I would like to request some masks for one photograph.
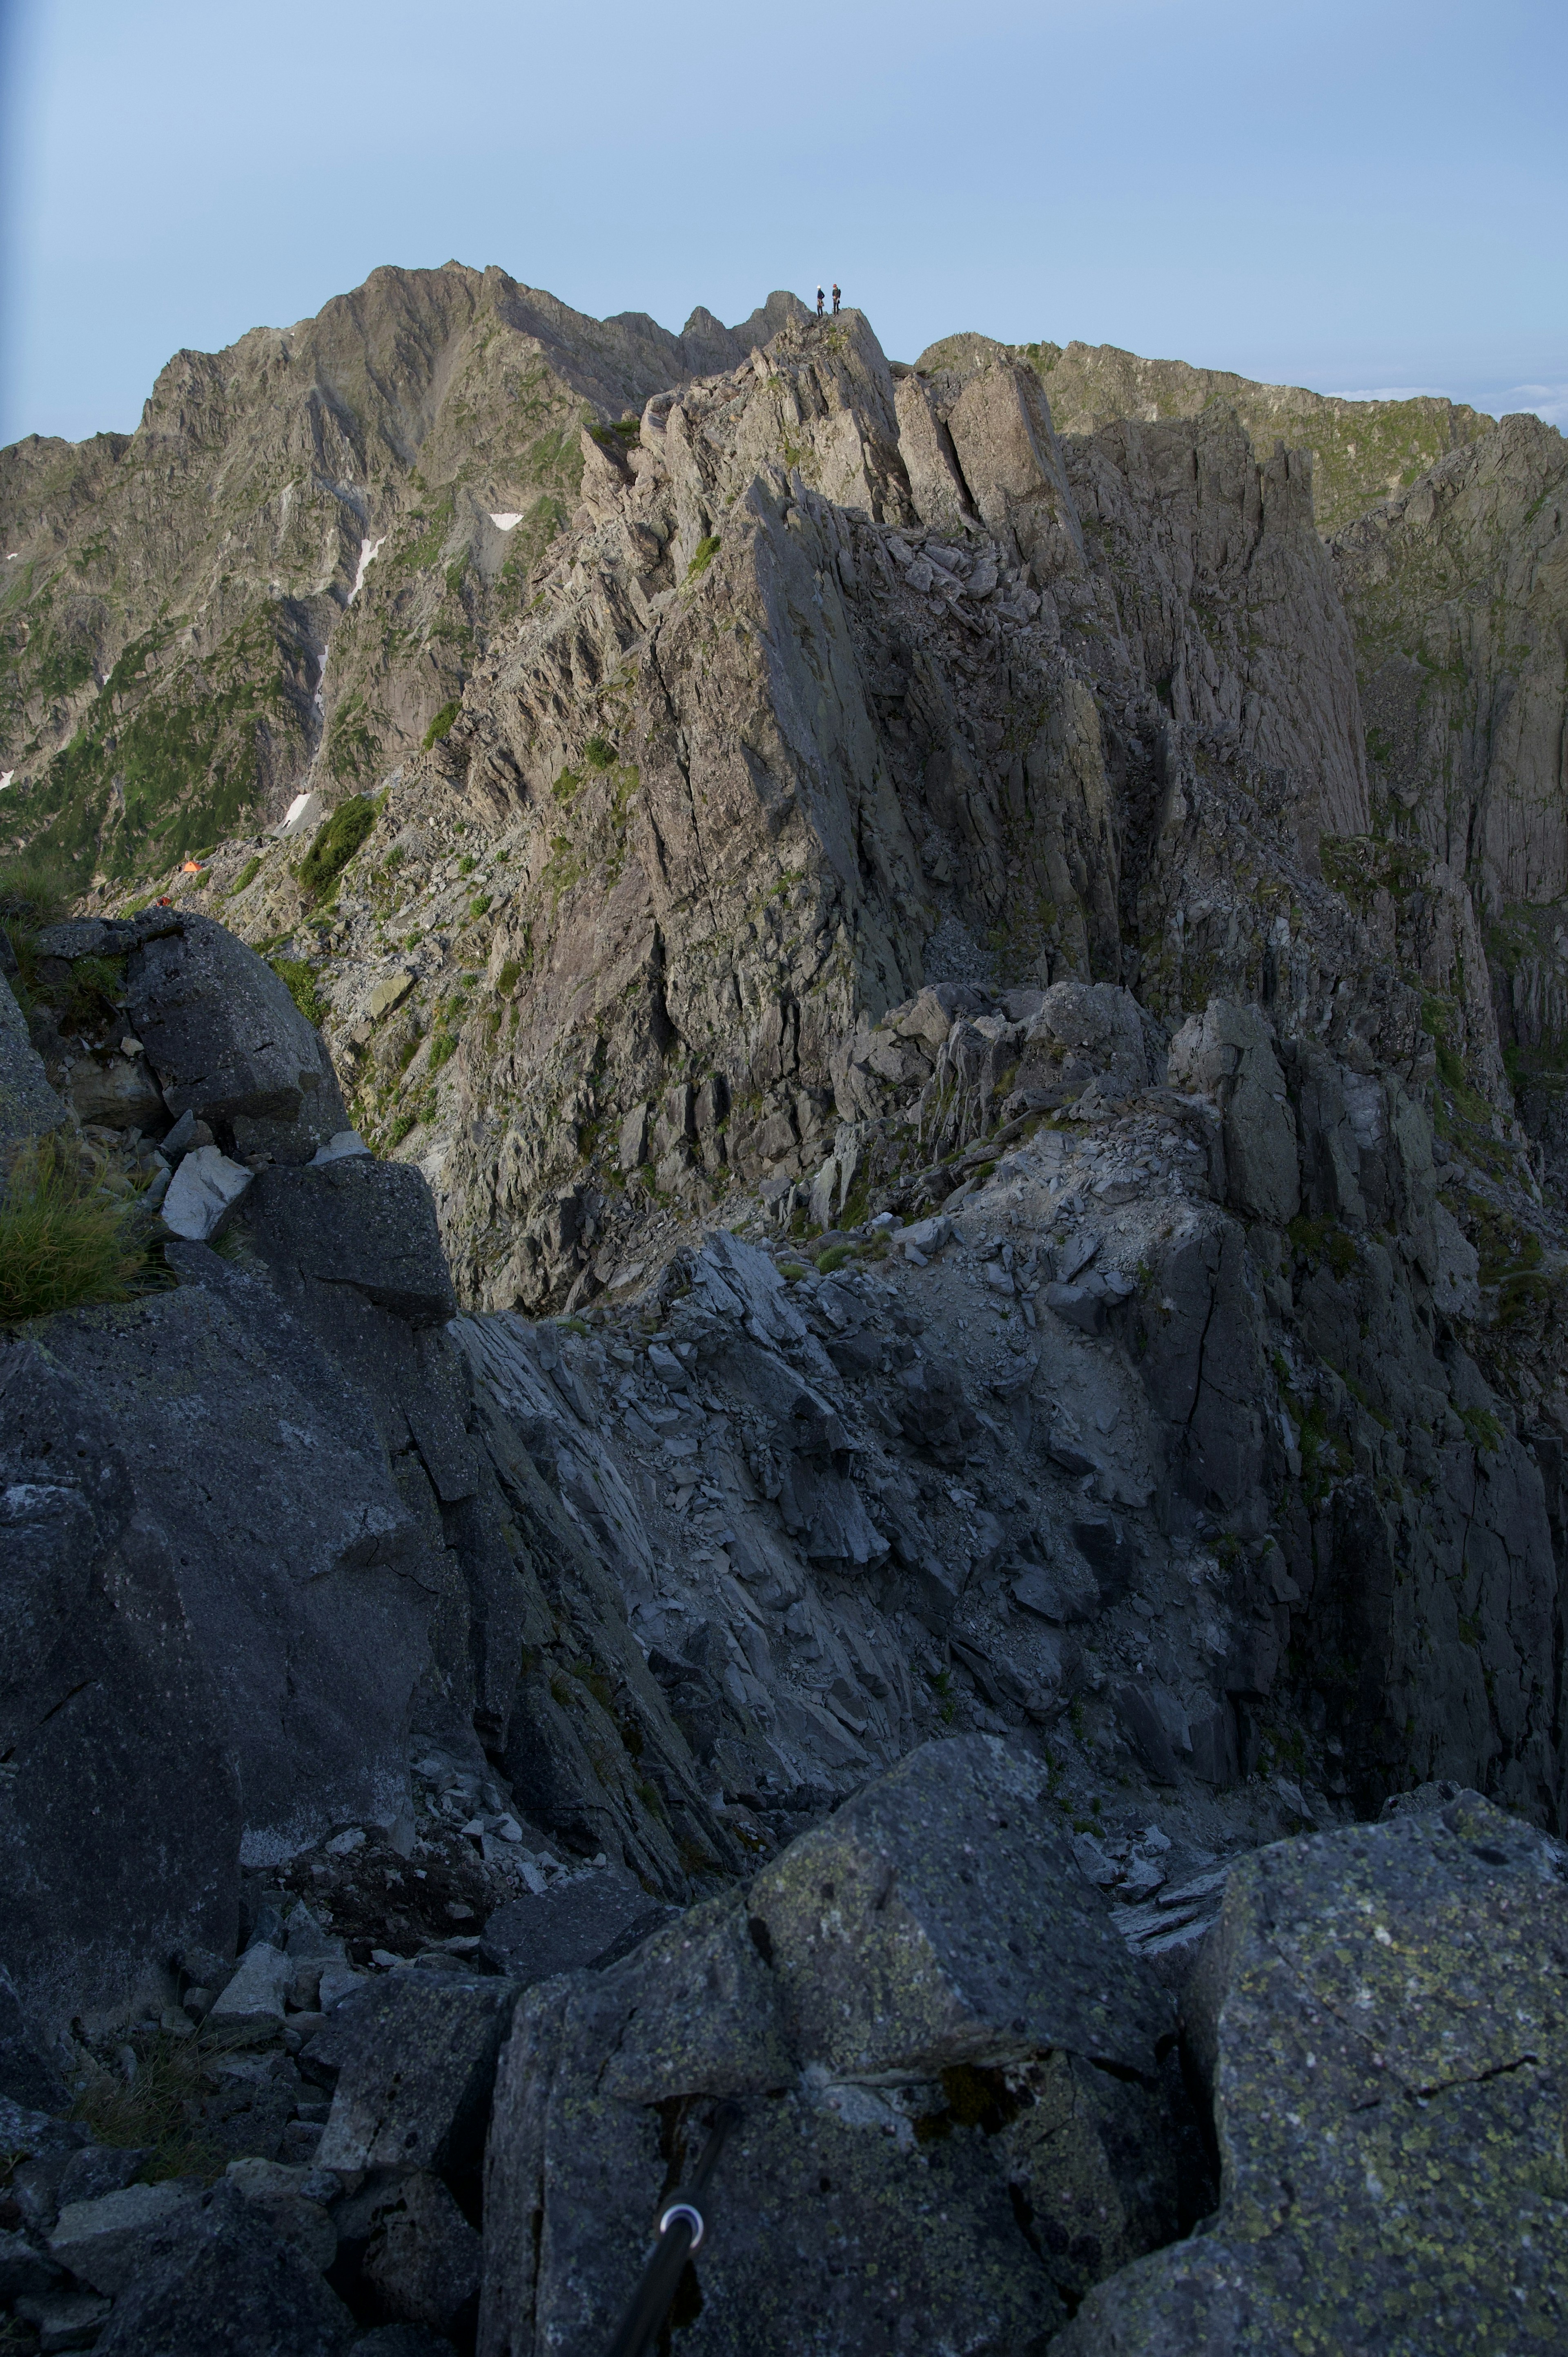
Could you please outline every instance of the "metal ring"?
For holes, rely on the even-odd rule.
[[[699,2247],[703,2237],[704,2222],[701,2212],[690,2202],[677,2201],[665,2210],[659,2219],[658,2231],[661,2239],[675,2220],[684,2218],[690,2222],[693,2231],[691,2247],[693,2251]]]

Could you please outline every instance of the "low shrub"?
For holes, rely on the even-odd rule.
[[[428,750],[448,734],[461,709],[460,701],[453,699],[441,707],[432,720],[422,740],[422,749]]]

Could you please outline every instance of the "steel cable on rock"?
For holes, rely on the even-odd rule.
[[[658,2223],[659,2241],[607,2353],[607,2357],[642,2357],[671,2306],[686,2261],[704,2238],[705,2220],[699,2201],[717,2163],[726,2139],[742,2115],[738,2103],[725,2100],[715,2111],[705,2146],[688,2180],[663,2207]]]

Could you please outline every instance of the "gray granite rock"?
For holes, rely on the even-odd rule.
[[[499,2054],[519,1992],[511,1982],[487,1976],[431,1983],[422,1976],[405,1974],[348,2001],[313,2042],[313,2069],[338,2067],[332,2107],[317,2157],[320,2168],[340,2171],[373,2169],[453,2170],[474,2159],[482,2147]]]
[[[171,1534],[183,1622],[215,1683],[224,1732],[244,1780],[246,1863],[279,1860],[344,1821],[392,1823],[406,1805],[406,1728],[412,1694],[427,1663],[432,1597],[444,1567],[404,1504],[369,1404],[281,1302],[263,1272],[232,1265],[199,1244],[166,1247],[184,1282],[124,1311],[69,1313],[50,1322],[48,1351],[113,1424],[126,1460],[138,1527]]]
[[[49,2037],[80,2012],[125,2006],[150,1963],[192,1943],[232,1951],[237,1903],[240,1800],[222,1699],[181,1603],[177,1557],[162,1523],[145,1511],[136,1480],[149,1470],[134,1428],[87,1372],[68,1364],[79,1335],[97,1348],[124,1312],[87,1313],[66,1337],[60,1319],[0,1347],[0,1612],[5,1641],[0,1677],[0,1740],[10,1767],[0,1785],[0,1876],[8,1898],[0,1920],[0,1946],[32,2033]]]
[[[439,2178],[422,2169],[403,2178],[375,2210],[362,2263],[363,2276],[383,2309],[398,2319],[459,2338],[472,2330],[481,2280],[483,2248],[480,2237]]]
[[[194,911],[180,914],[177,929],[145,942],[126,962],[127,1002],[131,1024],[159,1079],[169,1111],[177,1118],[188,1109],[210,1125],[220,1143],[244,1157],[269,1150],[282,1159],[304,1161],[348,1123],[340,1092],[323,1043],[273,969],[226,928]]]
[[[441,1325],[456,1316],[456,1308],[428,1185],[415,1168],[357,1155],[301,1169],[274,1167],[261,1173],[241,1213],[247,1232],[269,1263],[280,1264],[305,1278],[356,1289],[364,1298],[413,1326]]]
[[[356,2332],[349,2311],[294,2245],[273,2233],[256,2210],[231,2185],[220,2184],[205,2196],[182,2205],[163,2231],[148,2234],[133,2281],[115,2303],[113,2317],[97,2346],[103,2357],[211,2357],[215,2349],[240,2357],[338,2357]]]
[[[485,2357],[605,2341],[639,2273],[656,2206],[703,2147],[714,2097],[736,2098],[742,2112],[703,2207],[709,2226],[683,2300],[682,2339],[709,2356],[921,2345],[1031,2352],[1065,2321],[1069,2297],[1177,2230],[1176,2138],[1155,2048],[1174,2023],[1167,1999],[1134,1964],[1040,1809],[1041,1772],[983,1738],[929,1745],[796,1843],[741,1896],[705,1901],[606,1972],[561,1975],[524,1992],[502,2062],[486,2162],[486,2272],[477,2346]]]
[[[1563,2091],[1568,2058],[1568,1858],[1541,1834],[1468,1792],[1444,1804],[1262,1850],[1232,1869],[1220,1918],[1185,2000],[1197,2050],[1210,2073],[1223,2169],[1221,2206],[1201,2236],[1142,2259],[1090,2294],[1058,2345],[1062,2357],[1190,2357],[1222,2352],[1500,2347],[1545,2354],[1568,2338],[1568,2283],[1560,2259],[1568,2228],[1568,2183],[1562,2159]]]
[[[478,1954],[489,1968],[522,1986],[562,1972],[613,1960],[667,1921],[672,1910],[650,1900],[634,1875],[623,1867],[607,1866],[557,1878],[543,1891],[508,1901],[487,1920]]]
[[[1043,1804],[1045,1772],[987,1736],[927,1744],[803,1836],[755,1880],[748,1903],[768,1945],[795,2050],[835,2074],[864,2077],[967,2063],[1000,2065],[1044,2048],[1065,2048],[1088,2059],[1154,2075],[1156,2046],[1175,2028],[1166,1998],[1130,1961],[1098,1895],[1086,1881]]]
[[[7,979],[0,974],[0,1162],[7,1162],[16,1146],[67,1125],[70,1117],[68,1109],[49,1085],[43,1062],[31,1043],[28,1029]]]

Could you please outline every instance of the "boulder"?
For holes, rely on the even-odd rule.
[[[986,1736],[925,1745],[799,1840],[752,1885],[750,1914],[763,1926],[794,2050],[838,2075],[868,2078],[970,2062],[997,2067],[1041,2049],[1061,2047],[1097,2061],[1154,2076],[1158,2041],[1173,2029],[1165,1998],[1133,1968],[1099,1899],[1080,1875],[1068,1846],[1041,1815],[1042,1773]]]
[[[356,2331],[350,2313],[296,2246],[273,2233],[259,2212],[232,2186],[223,2182],[199,2200],[183,2201],[162,2230],[148,2233],[134,2279],[117,2300],[108,2326],[96,2346],[101,2357],[211,2357],[215,2350],[237,2357],[338,2357]]]
[[[312,2070],[338,2067],[332,2107],[316,2159],[321,2168],[344,2172],[378,2167],[452,2172],[477,2158],[482,2145],[499,2054],[518,1994],[515,1983],[495,1977],[443,1978],[438,1986],[415,1975],[403,1975],[347,2002],[311,2044]]]
[[[351,1287],[366,1300],[413,1326],[444,1325],[456,1315],[456,1306],[427,1181],[417,1168],[351,1152],[306,1168],[271,1168],[260,1173],[242,1213],[247,1232],[267,1262],[308,1281]]]
[[[127,2005],[148,1965],[191,1944],[233,1953],[238,1890],[239,1786],[226,1730],[227,1710],[182,1605],[177,1558],[162,1523],[144,1510],[132,1470],[148,1471],[135,1430],[118,1418],[112,1400],[54,1347],[67,1320],[56,1319],[0,1345],[0,1746],[8,1766],[0,1786],[0,1885],[8,1894],[0,1923],[0,1961],[8,1966],[23,2009],[14,2068],[21,2069],[33,2034],[49,2036],[75,2018]],[[95,1324],[99,1341],[137,1310],[83,1313],[68,1340]],[[24,2083],[52,2102],[56,2082],[31,2076]]]
[[[135,2279],[145,2262],[148,2241],[157,2231],[166,2228],[193,2198],[186,2187],[168,2181],[156,2184],[134,2184],[100,2197],[62,2206],[49,2239],[50,2255],[58,2264],[98,2292],[115,2298]]]
[[[173,1116],[189,1110],[210,1125],[219,1142],[246,1159],[263,1155],[285,1161],[305,1161],[347,1123],[341,1094],[324,1045],[276,974],[238,938],[209,917],[182,912],[176,929],[143,943],[126,961],[127,1004],[132,1028],[142,1042]]]
[[[481,2278],[483,2250],[481,2239],[440,2179],[424,2169],[404,2177],[376,2209],[361,2266],[364,2278],[384,2311],[409,2323],[461,2337],[472,2328]]]
[[[615,1960],[669,1919],[670,1909],[650,1900],[635,1876],[625,1867],[612,1865],[560,1878],[542,1891],[509,1901],[488,1918],[478,1954],[485,1966],[521,1986],[558,1973]]]
[[[708,2228],[684,2297],[701,2317],[694,2347],[779,2357],[810,2348],[981,2347],[1025,2357],[1065,2321],[1067,2298],[1177,2230],[1175,2144],[1155,2049],[1171,2031],[1170,2002],[1133,1961],[1043,1812],[1043,1770],[983,1737],[927,1745],[783,1854],[749,1892],[705,1901],[604,1973],[561,1975],[524,1993],[499,2073],[486,2167],[486,2269],[477,2348],[486,2357],[607,2342],[643,2264],[650,2219],[702,2148],[716,2096],[742,2106],[703,2208]]]
[[[333,2265],[338,2237],[324,2202],[337,2188],[338,2179],[314,2166],[290,2166],[250,2155],[229,2163],[225,2179],[252,2204],[280,2240],[293,2244],[314,2267],[324,2273]]]
[[[48,1322],[48,1353],[113,1427],[128,1469],[129,1505],[141,1533],[168,1533],[183,1611],[175,1618],[208,1668],[225,1742],[238,1762],[245,1798],[243,1859],[253,1866],[278,1861],[344,1822],[392,1824],[407,1806],[406,1726],[412,1694],[429,1660],[428,1630],[444,1568],[421,1523],[405,1506],[369,1400],[283,1305],[263,1269],[231,1265],[200,1245],[171,1243],[165,1250],[182,1282],[122,1310],[68,1312]],[[200,1822],[186,1784],[175,1804],[177,1824]],[[349,1162],[311,1176],[317,1182],[360,1167]],[[131,1742],[138,1713],[127,1705],[122,1733]]]
[[[1186,2002],[1195,2050],[1211,2080],[1223,2170],[1221,2206],[1200,2237],[1143,2259],[1091,2293],[1056,2347],[1063,2357],[1195,2357],[1219,2350],[1561,2349],[1568,2341],[1568,2282],[1562,2263],[1568,2211],[1562,2139],[1563,2072],[1568,2066],[1568,1862],[1558,1844],[1467,1792],[1439,1806],[1264,1849],[1239,1862]]]

